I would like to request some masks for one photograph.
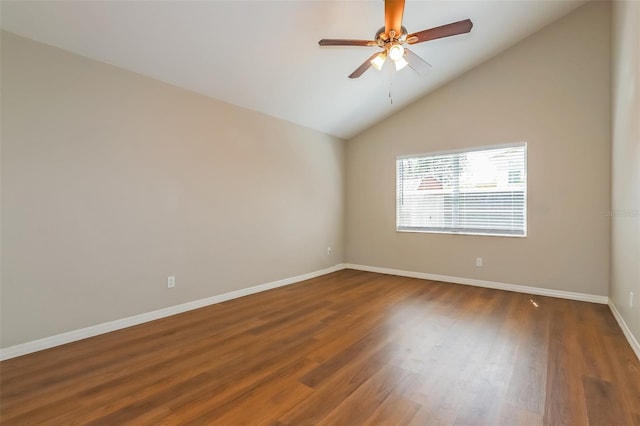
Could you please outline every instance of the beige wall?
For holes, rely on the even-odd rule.
[[[2,132],[2,206],[1,347],[6,347],[51,335],[329,267],[344,261],[344,142],[324,134],[211,99],[9,34],[2,32]],[[168,275],[176,275],[177,288],[168,290],[166,283]],[[336,250],[332,256],[326,254],[330,244]]]
[[[612,90],[612,169],[611,266],[610,297],[637,340],[640,341],[640,1],[615,1],[613,8]],[[634,292],[635,302],[633,309],[629,305],[629,292]]]
[[[609,265],[609,223],[605,213],[609,205],[610,183],[610,84],[609,80],[610,28],[609,3],[594,2],[584,6],[351,140],[347,144],[347,261],[351,263],[600,295],[608,295]],[[521,238],[405,233],[395,232],[395,157],[401,155],[518,142],[528,142],[528,237]],[[475,268],[475,257],[484,257],[484,268]]]

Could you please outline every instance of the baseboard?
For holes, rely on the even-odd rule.
[[[320,276],[340,270],[345,269],[345,264],[337,264],[335,266],[301,275],[296,276],[238,290],[161,309],[80,329],[75,330],[5,348],[0,349],[0,361],[31,353],[106,333],[147,322],[181,313],[214,304],[295,283]]]
[[[632,333],[621,315],[617,309],[611,299],[608,304],[608,305],[613,315],[617,321],[631,347],[640,361],[640,344]]]
[[[552,297],[581,301],[603,304],[607,304],[609,300],[607,296],[603,296],[581,293],[556,290],[520,285],[473,279],[409,271],[352,264],[346,263],[346,268],[392,275],[453,283],[503,290],[522,293],[533,294]]]

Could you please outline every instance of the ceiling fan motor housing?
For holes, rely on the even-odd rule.
[[[408,33],[407,29],[403,25],[401,28],[401,34],[397,38],[392,29],[391,33],[394,35],[392,36],[385,34],[385,27],[381,27],[375,34],[375,39],[378,46],[385,49],[387,45],[391,43],[396,42],[405,43]]]

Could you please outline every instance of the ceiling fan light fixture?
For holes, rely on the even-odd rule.
[[[372,65],[376,70],[380,71],[382,68],[385,62],[387,57],[386,52],[383,51],[378,54],[375,58],[370,61]]]
[[[408,62],[403,57],[400,58],[394,61],[396,71],[399,71],[404,68],[408,65]]]
[[[393,44],[389,49],[389,56],[392,60],[397,61],[403,58],[404,54],[404,48],[399,44]]]

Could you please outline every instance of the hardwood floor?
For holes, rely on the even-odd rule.
[[[0,363],[0,422],[7,425],[56,424],[128,424],[419,425],[640,425],[640,365],[607,306],[349,270],[345,270],[304,282],[238,299]]]

